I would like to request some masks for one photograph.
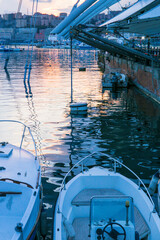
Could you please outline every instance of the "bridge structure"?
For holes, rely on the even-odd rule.
[[[98,14],[109,8],[118,2],[120,3],[120,0],[85,0],[82,4],[78,5],[79,1],[77,1],[68,17],[63,20],[51,33],[51,34],[60,36],[66,38],[76,39],[97,48],[108,52],[114,55],[119,55],[125,57],[129,57],[139,61],[147,61],[150,65],[154,62],[155,63],[160,64],[159,58],[151,54],[145,52],[140,49],[134,49],[131,47],[124,46],[118,43],[113,41],[106,38],[106,33],[122,32],[129,33],[135,33],[143,35],[149,37],[156,36],[160,36],[160,0],[139,0],[116,16],[112,18],[104,23],[98,26],[92,26],[87,24],[88,21]]]

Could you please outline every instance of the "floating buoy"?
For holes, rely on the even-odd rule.
[[[153,195],[155,192],[157,184],[160,178],[160,174],[159,169],[153,176],[149,185],[148,192],[149,190],[150,195]]]
[[[71,113],[76,114],[82,114],[80,113],[84,114],[84,111],[86,113],[88,108],[87,107],[87,103],[71,103],[70,105]]]
[[[79,71],[86,71],[86,68],[85,67],[81,67],[80,69],[79,67]]]

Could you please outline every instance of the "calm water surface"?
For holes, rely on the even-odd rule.
[[[8,53],[0,53],[0,119],[12,119],[21,121],[30,126],[36,141],[39,157],[41,161],[44,193],[44,200],[47,211],[49,228],[47,239],[51,239],[52,212],[54,203],[58,193],[58,189],[65,174],[78,160],[95,151],[99,152],[108,153],[114,157],[118,157],[142,178],[149,179],[152,175],[160,166],[160,107],[156,104],[152,102],[136,90],[132,88],[118,92],[111,92],[102,88],[101,84],[102,74],[99,69],[97,63],[97,51],[74,51],[74,66],[73,70],[74,92],[74,100],[78,102],[84,101],[87,102],[89,107],[87,116],[71,116],[69,111],[70,93],[70,59],[69,50],[64,50],[34,49],[32,63],[32,68],[31,77],[29,82],[23,80],[24,72],[24,68],[27,56],[27,51],[19,53],[10,53],[10,58],[8,66],[8,71],[4,71],[4,62]],[[19,143],[19,134],[22,130],[7,124],[7,132],[1,127],[1,133],[0,140],[4,141],[6,137],[16,144]],[[90,167],[93,163],[104,166],[108,164],[103,157],[96,155],[86,163]],[[33,149],[30,138],[26,135],[25,142],[25,146],[32,151]],[[79,67],[86,67],[86,72],[79,72]],[[77,171],[77,169],[71,173],[74,175]],[[11,135],[8,130],[12,131]]]

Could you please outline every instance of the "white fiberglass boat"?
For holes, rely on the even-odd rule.
[[[113,162],[113,168],[94,167],[83,172],[83,163],[86,158],[91,157],[92,154],[76,163],[67,174],[63,180],[60,193],[56,204],[54,220],[53,240],[112,240],[110,239],[119,240],[160,240],[160,219],[157,212],[156,212],[154,203],[147,189],[144,184],[138,176],[122,163],[106,154],[104,154],[109,161]],[[136,177],[138,184],[117,172],[116,171],[117,165],[125,167],[128,170]],[[82,172],[73,178],[66,184],[65,183],[66,179],[74,169],[80,165],[82,165]]]
[[[108,74],[104,74],[103,77],[102,86],[105,88],[127,88],[128,86],[128,79],[126,75],[124,74],[123,74],[116,72],[112,72]]]
[[[16,48],[15,46],[15,48],[3,46],[0,46],[0,52],[3,52],[1,51],[6,52],[20,52],[24,50],[24,48]]]
[[[38,224],[41,211],[42,204],[41,183],[41,171],[39,163],[37,156],[36,145],[29,127],[20,122],[16,121],[4,120],[0,120],[1,130],[2,131],[4,124],[10,125],[14,123],[22,124],[23,128],[21,142],[19,147],[12,145],[6,142],[1,142],[0,145],[0,210],[0,240],[26,240],[35,239],[37,236]],[[35,156],[22,148],[23,141],[25,136],[25,131],[28,138],[29,134],[33,141],[35,149]]]

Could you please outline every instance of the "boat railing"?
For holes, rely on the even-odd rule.
[[[152,205],[153,205],[153,212],[155,212],[155,205],[149,192],[147,188],[143,182],[138,176],[135,172],[134,172],[128,167],[124,164],[115,158],[114,158],[108,154],[103,153],[99,152],[93,152],[80,160],[68,171],[63,180],[61,184],[60,191],[61,193],[61,191],[66,189],[65,184],[66,186],[66,179],[73,170],[75,168],[79,166],[81,166],[81,171],[83,174],[84,170],[84,161],[90,157],[96,154],[99,154],[103,156],[106,156],[109,161],[113,162],[113,169],[116,174],[117,168],[117,166],[121,166],[128,170],[128,171],[134,175],[138,181],[139,190],[141,189],[141,185],[148,196]],[[58,207],[59,209],[59,206]]]
[[[30,129],[30,127],[29,127],[23,123],[19,121],[13,120],[0,120],[0,124],[1,122],[16,123],[23,125],[23,131],[20,143],[20,148],[22,148],[24,137],[25,137],[26,129],[28,129],[28,131],[32,139],[34,146],[35,156],[35,160],[37,160],[37,149],[36,144],[34,138]]]

